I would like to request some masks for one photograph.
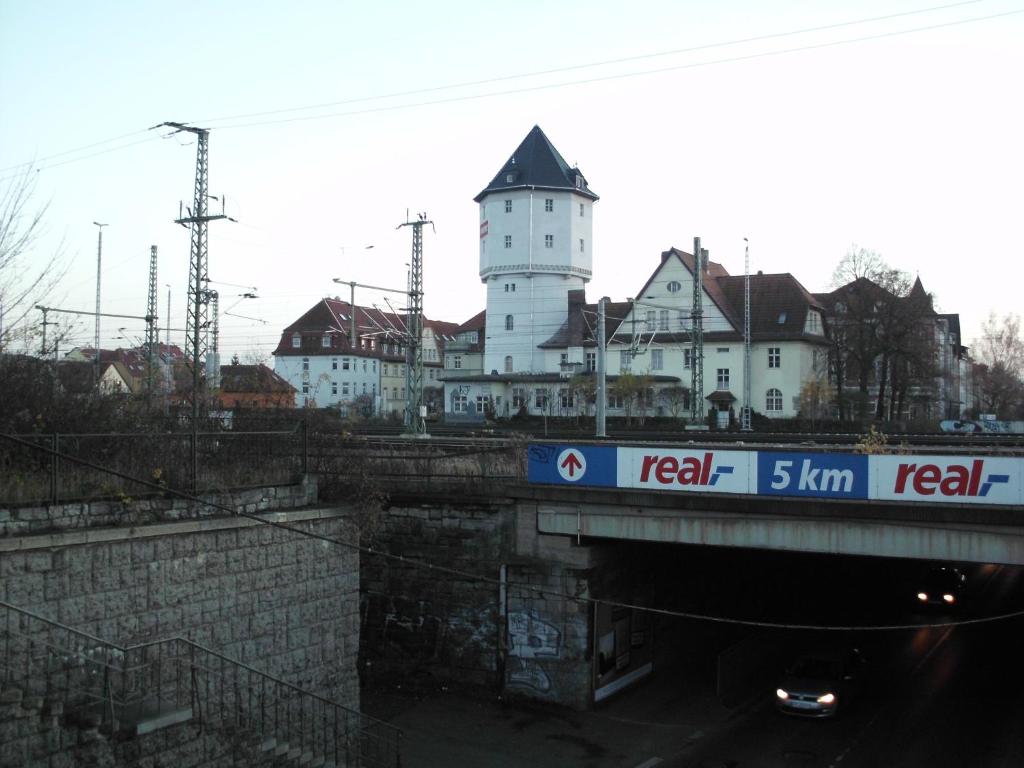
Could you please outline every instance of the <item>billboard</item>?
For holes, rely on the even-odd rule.
[[[843,453],[784,451],[744,451],[672,446],[553,445],[531,444],[528,450],[528,481],[532,483],[665,491],[679,493],[721,494],[915,502],[935,504],[1024,505],[1024,458],[988,456],[870,455]]]

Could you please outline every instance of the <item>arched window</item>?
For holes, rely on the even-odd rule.
[[[782,404],[782,394],[780,390],[775,388],[770,388],[766,394],[766,412],[781,412],[783,407]]]
[[[510,331],[514,329],[514,322],[513,315],[509,314],[510,315],[506,315],[505,322],[505,330]]]
[[[504,362],[504,371],[507,373],[511,373],[513,370],[513,360],[512,356],[506,356]]]

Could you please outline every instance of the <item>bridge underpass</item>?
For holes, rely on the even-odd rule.
[[[592,653],[592,701],[596,702],[642,679],[662,676],[686,657],[685,674],[718,666],[720,694],[723,668],[735,673],[724,687],[736,690],[772,666],[788,643],[784,635],[756,624],[862,626],[913,622],[915,583],[932,563],[977,564],[972,573],[1016,572],[1024,562],[1024,507],[1021,460],[1016,457],[908,455],[872,456],[847,453],[732,450],[694,447],[533,444],[529,449],[528,484],[510,490],[517,503],[520,541],[526,528],[539,541],[571,543],[594,603],[586,645]],[[677,612],[730,617],[739,621],[708,622],[672,615]],[[751,594],[758,596],[743,618],[736,613]],[[789,584],[792,588],[765,592],[766,584]],[[662,614],[644,612],[644,605],[668,610]],[[554,668],[559,660],[533,660]],[[535,547],[555,552],[553,544]]]
[[[537,529],[539,533],[573,537],[686,544],[813,553],[874,556],[939,561],[1024,565],[1024,525],[992,522],[990,514],[980,516],[985,522],[922,519],[921,511],[877,504],[869,516],[864,509],[844,505],[837,514],[825,515],[814,505],[792,504],[793,513],[779,516],[775,511],[778,503],[748,501],[746,511],[722,511],[709,504],[708,508],[680,510],[658,504],[620,504],[583,501],[572,503],[537,502]],[[1007,510],[1006,518],[1024,520],[1020,510]]]

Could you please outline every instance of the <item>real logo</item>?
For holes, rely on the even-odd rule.
[[[645,483],[650,481],[652,474],[655,481],[663,485],[676,484],[686,486],[699,486],[714,487],[722,476],[733,474],[734,466],[722,465],[714,466],[714,453],[707,452],[701,457],[688,456],[678,460],[675,456],[644,455],[639,480]]]
[[[906,494],[908,484],[913,492],[919,495],[928,496],[938,493],[943,496],[986,497],[994,485],[1009,483],[1009,475],[1003,474],[985,473],[983,459],[974,459],[969,466],[959,464],[950,464],[943,468],[935,464],[902,463],[898,465],[894,489],[895,494]]]

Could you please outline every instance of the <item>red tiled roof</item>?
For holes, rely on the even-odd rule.
[[[221,366],[221,384],[220,388],[222,393],[295,393],[295,388],[275,372],[263,364],[257,365],[227,365]]]
[[[406,318],[403,314],[355,305],[355,320],[357,341],[374,340],[373,348],[359,346],[353,349],[350,340],[353,312],[351,303],[335,298],[325,298],[306,311],[301,317],[284,329],[278,345],[273,354],[286,356],[290,355],[355,354],[370,357],[398,357],[397,353],[389,353],[382,349],[381,344],[395,345],[404,344],[403,336],[406,331]],[[424,318],[424,327],[433,331],[442,348],[446,338],[452,336],[458,326],[452,323]],[[293,347],[292,338],[297,332],[300,336],[300,347]],[[328,337],[330,346],[323,346],[324,335]]]

